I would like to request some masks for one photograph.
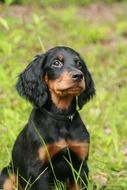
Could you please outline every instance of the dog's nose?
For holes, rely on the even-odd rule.
[[[80,82],[82,80],[83,76],[84,75],[80,72],[74,72],[73,74],[72,72],[72,77],[73,81],[77,81]]]

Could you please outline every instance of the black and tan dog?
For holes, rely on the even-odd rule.
[[[51,49],[44,54],[36,56],[36,57],[19,76],[17,84],[17,92],[31,102],[34,106],[28,122],[19,135],[14,145],[12,155],[12,161],[9,166],[2,170],[0,178],[0,188],[6,190],[13,190],[15,183],[18,183],[18,189],[45,190],[53,189],[53,185],[57,184],[58,180],[65,183],[67,189],[72,190],[87,189],[88,173],[87,159],[88,159],[89,146],[90,138],[87,130],[81,119],[76,107],[78,105],[81,110],[84,104],[92,98],[95,93],[94,84],[91,75],[86,66],[83,60],[77,52],[70,48],[66,47],[56,47]]]

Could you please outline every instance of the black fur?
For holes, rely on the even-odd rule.
[[[26,125],[17,138],[13,148],[12,155],[12,161],[9,166],[3,169],[0,176],[0,189],[3,188],[3,185],[7,178],[9,178],[8,170],[18,176],[19,183],[23,189],[28,185],[29,189],[34,190],[50,190],[53,184],[57,183],[56,178],[61,181],[66,181],[69,185],[74,184],[74,177],[72,173],[71,168],[68,162],[70,162],[70,156],[74,169],[78,172],[81,168],[81,172],[78,182],[83,185],[83,180],[87,187],[88,168],[87,164],[88,154],[84,160],[79,159],[75,153],[71,149],[69,154],[68,149],[64,148],[59,152],[52,157],[51,161],[39,160],[38,151],[41,146],[50,145],[58,142],[62,139],[66,140],[68,139],[75,142],[85,142],[89,143],[90,139],[89,134],[86,128],[81,119],[79,114],[76,110],[76,100],[75,96],[72,103],[67,110],[61,110],[52,102],[49,90],[44,79],[46,73],[50,79],[55,80],[66,70],[72,71],[77,70],[83,73],[85,81],[86,88],[78,97],[78,105],[81,110],[82,106],[91,99],[95,94],[94,82],[93,81],[91,75],[86,66],[85,63],[78,53],[72,49],[67,47],[56,47],[51,49],[44,54],[36,56],[36,57],[26,68],[19,76],[18,81],[16,87],[20,95],[24,97],[32,103],[34,108]],[[51,66],[54,59],[58,53],[62,53],[65,57],[64,64],[63,68],[59,69],[55,69]],[[80,67],[76,65],[72,58],[75,56],[79,56],[81,65]],[[74,112],[73,118],[69,119],[68,115],[72,115]],[[29,181],[30,185],[26,183]],[[51,167],[51,162],[53,167]]]
[[[80,96],[78,98],[78,105],[80,109],[82,108],[84,104],[88,102],[92,97],[93,99],[93,97],[95,94],[95,89],[93,80],[90,73],[87,68],[84,61],[83,60],[84,65],[83,70],[86,86],[86,90],[80,94]]]
[[[18,91],[20,95],[24,97],[37,106],[41,107],[46,102],[47,98],[47,91],[46,86],[43,81],[43,77],[44,73],[43,68],[43,64],[45,57],[45,55],[38,55],[27,67],[24,71],[20,74],[19,79],[16,86]]]

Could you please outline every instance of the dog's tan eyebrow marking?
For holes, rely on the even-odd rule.
[[[75,61],[79,61],[80,59],[78,55],[76,55],[74,59]]]
[[[62,62],[64,61],[64,56],[61,54],[60,53],[57,57],[58,60]]]

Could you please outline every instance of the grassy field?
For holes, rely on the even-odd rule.
[[[10,6],[0,5],[0,171],[4,165],[8,164],[11,157],[11,151],[14,142],[18,134],[26,122],[32,106],[27,102],[19,97],[15,89],[15,85],[18,75],[22,70],[33,58],[37,54],[57,45],[63,45],[72,47],[78,51],[86,61],[95,81],[97,94],[95,98],[89,103],[80,112],[83,120],[86,124],[91,136],[91,142],[89,162],[90,174],[90,179],[89,190],[93,190],[93,184],[97,184],[97,190],[104,185],[106,190],[127,190],[127,10],[127,2],[117,3],[108,5],[104,4],[94,4],[83,7],[73,5],[65,6],[64,5],[55,7],[47,6],[46,7],[34,5],[35,6]]]

